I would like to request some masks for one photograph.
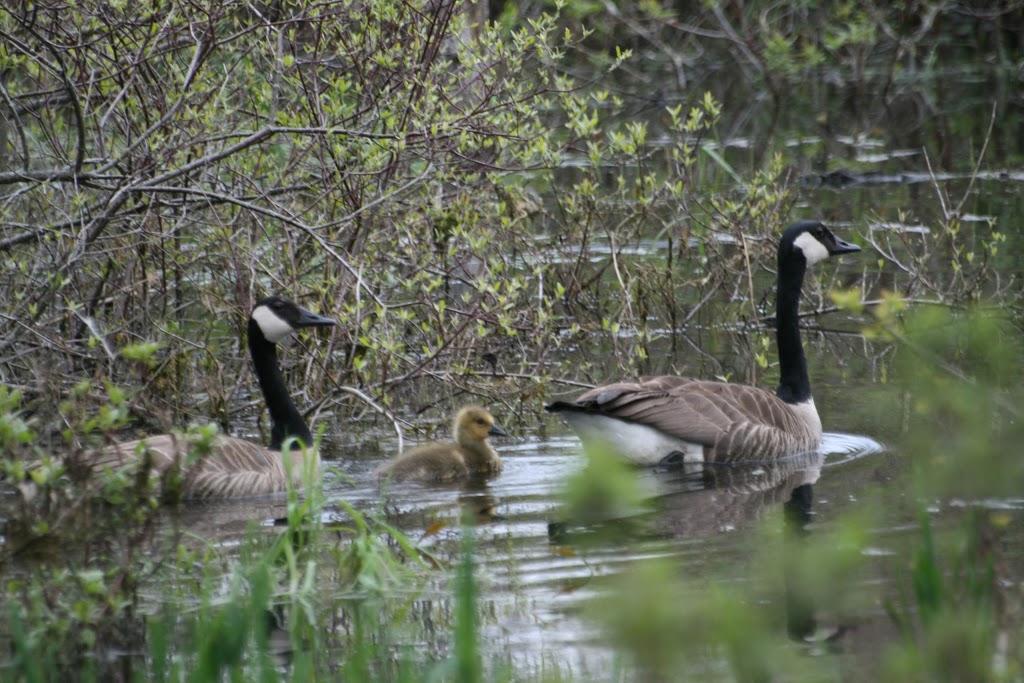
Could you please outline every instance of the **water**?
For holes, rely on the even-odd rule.
[[[860,553],[869,560],[854,581],[868,597],[896,581],[885,562],[902,557],[920,535],[902,451],[897,450],[903,415],[881,412],[875,397],[900,392],[892,383],[894,342],[861,337],[858,329],[871,320],[841,315],[808,320],[805,338],[816,399],[827,433],[819,456],[775,468],[761,466],[705,472],[650,469],[634,473],[651,509],[616,511],[600,523],[582,524],[564,519],[560,494],[567,481],[587,465],[578,440],[556,419],[495,442],[506,462],[502,476],[474,486],[402,484],[382,493],[371,474],[398,446],[382,425],[347,424],[348,433],[327,429],[325,521],[345,519],[344,503],[360,511],[376,511],[424,548],[454,563],[464,514],[477,521],[481,627],[485,653],[524,672],[565,671],[585,681],[614,679],[623,655],[584,612],[591,600],[607,591],[607,581],[652,558],[670,558],[680,576],[739,586],[766,580],[757,570],[759,545],[767,532],[783,527],[783,509],[798,494],[810,505],[807,544],[824,543],[842,518],[870,512],[871,525]],[[821,270],[821,286],[859,286],[868,300],[890,290],[929,301],[956,300],[955,280],[941,230],[947,208],[958,206],[965,229],[984,239],[992,222],[1009,235],[992,264],[1010,286],[1019,278],[1024,232],[1015,228],[1022,210],[1018,106],[1005,99],[1014,88],[993,88],[989,80],[939,72],[875,98],[869,88],[849,107],[852,85],[809,77],[780,104],[778,121],[761,97],[721,71],[727,60],[694,65],[686,92],[663,91],[665,62],[646,54],[613,91],[641,103],[654,91],[659,102],[638,113],[650,119],[652,148],[671,141],[658,127],[663,104],[690,103],[709,87],[725,105],[720,140],[708,144],[746,177],[764,151],[786,148],[797,218],[823,217],[848,237],[859,234],[891,250],[892,259],[880,264],[873,250]],[[673,331],[664,320],[650,320],[652,354],[640,371],[719,376],[769,387],[774,371],[753,363],[751,334],[735,315],[718,315],[747,290],[728,284],[677,337],[691,344],[669,344]],[[287,508],[280,498],[187,504],[179,521],[189,534],[214,543],[230,557],[253,528],[271,535]],[[411,612],[416,651],[445,654],[451,633],[429,623],[452,606],[445,572],[434,573]],[[612,253],[624,258],[663,261],[674,245],[662,235],[639,235],[626,245],[596,233],[584,259],[604,264]],[[976,506],[1015,522],[1021,519],[1024,502],[1020,497],[929,502],[936,522]],[[604,340],[583,348],[567,336],[564,352],[571,369],[589,361],[609,370],[620,360]],[[885,615],[876,603],[858,613],[864,627],[850,636],[885,643]],[[1018,524],[1008,523],[1004,560],[1024,567],[1024,544]],[[928,115],[914,122],[893,117],[894,104],[919,98],[928,102]],[[981,169],[972,172],[994,99],[1001,113]],[[539,253],[548,264],[575,263],[577,244],[560,244]],[[806,290],[805,310],[828,304],[813,281]],[[756,273],[755,299],[771,289],[771,274]],[[563,181],[589,163],[582,158],[565,161]],[[720,186],[725,175],[710,163],[705,175]],[[538,244],[546,243],[551,226],[540,225]],[[734,238],[724,234],[717,241],[726,251]],[[734,321],[728,330],[718,326],[722,318]],[[778,597],[768,586],[766,604]],[[936,99],[933,90],[955,89]],[[326,603],[333,586],[323,585]],[[616,340],[628,347],[629,333]]]
[[[709,470],[636,469],[635,474],[649,508],[618,512],[599,524],[574,524],[564,520],[562,494],[567,481],[587,465],[579,440],[552,417],[545,435],[529,434],[494,440],[506,464],[503,473],[490,481],[468,485],[397,484],[383,493],[373,477],[373,470],[388,459],[380,454],[395,443],[383,438],[374,448],[327,451],[325,464],[326,522],[347,519],[343,503],[361,511],[378,510],[420,546],[454,563],[461,518],[469,512],[476,521],[481,639],[485,655],[530,676],[555,670],[585,680],[613,680],[623,665],[620,652],[605,639],[596,623],[584,615],[588,602],[604,591],[603,581],[649,558],[672,558],[692,576],[714,575],[716,568],[750,552],[750,541],[763,524],[781,524],[781,509],[797,487],[814,487],[816,524],[826,524],[838,510],[855,504],[860,491],[878,483],[873,478],[888,456],[885,447],[871,436],[828,431],[819,453],[786,459],[780,464],[713,468]],[[182,522],[190,531],[215,542],[230,553],[257,520],[272,534],[273,520],[286,514],[283,500],[253,500],[187,505]],[[424,622],[417,638],[431,641],[429,624],[452,608],[450,590],[440,572],[417,599],[417,616]],[[406,643],[428,651],[444,651],[449,633],[434,633],[440,642]]]
[[[587,465],[579,441],[554,417],[545,426],[496,441],[506,465],[500,477],[473,486],[400,484],[383,493],[371,474],[398,447],[394,436],[380,426],[350,434],[327,433],[325,486],[328,522],[346,519],[343,503],[361,511],[377,511],[425,549],[454,565],[463,516],[476,519],[480,628],[485,656],[507,663],[527,677],[554,670],[580,680],[616,680],[624,667],[623,655],[586,611],[593,599],[608,592],[606,581],[652,558],[670,558],[681,577],[750,589],[751,583],[764,582],[765,610],[780,607],[781,581],[772,585],[757,565],[765,529],[779,529],[796,490],[812,502],[806,543],[826,542],[839,520],[870,512],[872,524],[860,555],[868,560],[853,581],[865,598],[901,590],[886,563],[902,556],[920,534],[913,504],[908,502],[905,455],[886,445],[900,440],[900,415],[878,415],[873,391],[896,392],[887,382],[895,347],[890,341],[865,339],[856,332],[864,320],[836,316],[809,321],[805,339],[817,404],[827,431],[819,458],[782,468],[752,467],[706,473],[648,469],[635,472],[651,510],[617,512],[601,524],[575,524],[563,518],[561,494],[567,481]],[[884,175],[827,176],[804,169],[797,212],[801,217],[828,216],[831,223],[880,241],[895,235],[896,258],[925,257],[936,235],[939,207],[918,156],[901,147],[887,151],[874,141],[840,135],[826,144],[848,147],[860,167],[894,169]],[[769,386],[772,372],[752,363],[746,327],[719,328],[713,301],[684,333],[698,336],[691,344],[667,349],[672,330],[652,320],[656,351],[642,371],[717,376]],[[269,534],[286,509],[280,500],[226,502],[189,506],[182,515],[186,529],[231,550],[258,521]],[[436,625],[453,610],[446,572],[437,572],[417,598],[409,619],[418,622],[405,644],[436,657],[448,652],[451,632]],[[824,270],[823,287],[861,285],[868,299],[882,291],[897,290],[924,298],[942,298],[943,291],[921,291],[894,263],[876,264],[873,253]],[[963,219],[985,235],[989,217],[1004,225],[1019,208],[1020,193],[1006,190],[1021,174],[983,171],[968,196]],[[858,626],[843,637],[850,650],[874,653],[895,637],[887,616],[878,603],[860,607]],[[937,522],[967,506],[979,505],[1019,517],[1024,503],[1015,499],[939,502],[931,510]],[[617,254],[634,258],[663,259],[669,243],[653,236],[619,248]],[[934,178],[956,193],[968,188],[969,173],[938,173]],[[591,243],[587,258],[599,263],[609,258],[610,244],[599,237]],[[595,348],[565,348],[571,358],[613,357],[598,343]],[[944,253],[937,250],[929,264],[940,277],[949,269]],[[761,272],[756,297],[771,288],[771,277]],[[828,303],[807,293],[804,310]],[[837,659],[841,656],[823,647],[808,654]],[[1016,537],[1007,554],[1018,557],[1024,546]],[[821,144],[821,138],[800,138],[796,146]],[[1019,236],[1011,235],[1010,254],[1020,252]],[[743,151],[744,145],[723,144],[729,151]]]

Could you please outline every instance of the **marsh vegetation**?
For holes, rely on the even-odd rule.
[[[1024,673],[1021,624],[1024,460],[1021,456],[1022,75],[1024,10],[1009,2],[978,11],[944,2],[655,5],[492,3],[484,26],[481,5],[336,1],[259,4],[209,0],[199,3],[25,3],[0,9],[0,439],[3,460],[1,669],[8,680],[638,680],[1020,680]],[[666,373],[774,386],[773,259],[779,231],[795,219],[820,219],[865,251],[860,259],[822,267],[804,284],[801,327],[826,436],[821,454],[773,466],[686,471],[634,470],[599,454],[586,461],[576,439],[542,404],[621,377]],[[201,450],[219,431],[265,443],[269,425],[245,351],[245,321],[254,301],[280,293],[339,322],[282,354],[287,379],[320,444],[326,470],[300,496],[200,504],[177,500],[155,481],[128,473],[96,479],[69,466],[75,454],[140,435],[181,431]],[[406,442],[426,440],[463,403],[483,403],[513,437],[493,441],[505,465],[500,477],[458,486],[397,485],[382,495],[372,473]]]

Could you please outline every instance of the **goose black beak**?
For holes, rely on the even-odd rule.
[[[300,318],[295,322],[296,327],[307,327],[330,326],[336,325],[336,320],[321,316],[299,306]]]
[[[861,251],[860,247],[856,245],[835,237],[834,242],[829,248],[829,255],[836,255]]]
[[[507,432],[497,424],[493,424],[490,428],[488,435],[491,436],[508,436]]]

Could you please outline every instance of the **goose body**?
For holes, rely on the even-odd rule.
[[[447,482],[464,480],[472,476],[491,476],[500,473],[502,464],[499,454],[487,441],[488,436],[505,436],[506,432],[496,423],[494,417],[484,408],[477,406],[468,406],[459,410],[453,421],[453,443],[429,443],[411,449],[376,471],[377,480]]]
[[[660,376],[596,387],[569,401],[556,401],[547,406],[547,410],[563,414],[587,448],[607,448],[641,465],[655,465],[671,455],[686,462],[726,462],[770,460],[819,448],[822,436],[821,423],[813,401],[799,329],[799,299],[806,268],[833,255],[860,251],[859,247],[839,239],[820,222],[805,221],[794,224],[783,233],[778,249],[778,275],[776,317],[777,344],[780,364],[780,384],[774,393],[759,387],[671,376]]]
[[[181,466],[183,495],[187,498],[226,498],[285,492],[290,485],[301,485],[304,476],[319,465],[319,456],[312,447],[313,439],[309,429],[290,396],[278,363],[276,344],[299,328],[335,325],[335,321],[318,315],[280,297],[268,297],[257,302],[248,321],[248,347],[272,423],[271,444],[267,446],[228,436],[219,436],[214,439],[209,452],[192,465],[185,465],[192,444],[181,435],[163,434],[118,444],[86,454],[85,464],[95,472],[146,462],[153,473],[162,473]]]

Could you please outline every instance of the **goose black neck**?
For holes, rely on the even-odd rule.
[[[256,374],[270,414],[272,426],[270,449],[279,451],[283,443],[289,438],[293,437],[302,441],[307,446],[312,445],[313,441],[309,429],[294,403],[289,393],[279,366],[276,350],[276,345],[265,338],[257,323],[250,318],[248,329],[248,343]]]
[[[811,399],[811,392],[806,361],[802,345],[799,327],[799,301],[806,268],[806,261],[802,254],[792,254],[779,260],[776,308],[776,325],[777,345],[780,364],[780,383],[776,391],[777,396],[787,403],[799,403]]]

